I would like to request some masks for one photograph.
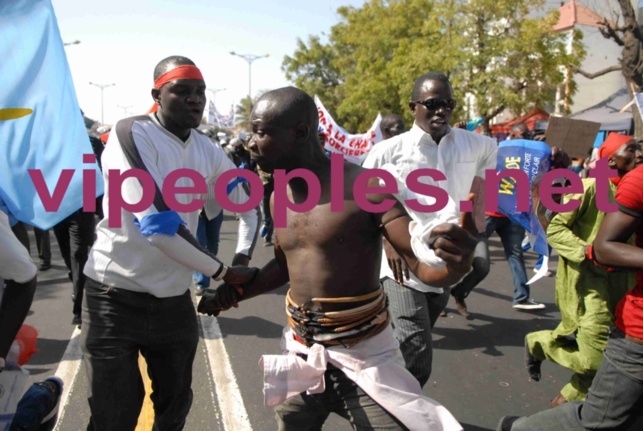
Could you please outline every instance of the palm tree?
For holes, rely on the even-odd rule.
[[[246,130],[250,130],[251,127],[250,122],[250,115],[252,111],[254,105],[256,101],[248,96],[242,99],[236,107],[235,114],[235,128]]]

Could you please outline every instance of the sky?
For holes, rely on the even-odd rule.
[[[123,117],[143,113],[152,105],[150,90],[153,85],[153,69],[159,61],[170,55],[183,55],[193,60],[203,73],[207,87],[217,93],[207,92],[209,99],[213,97],[217,108],[222,114],[227,114],[231,106],[248,95],[248,61],[232,55],[230,50],[240,54],[270,55],[252,62],[252,94],[290,84],[281,69],[284,56],[293,54],[296,48],[297,39],[307,40],[309,35],[322,35],[338,22],[337,8],[346,5],[360,7],[365,0],[319,0],[314,2],[298,0],[254,0],[248,1],[192,0],[112,0],[108,2],[93,0],[52,0],[62,38],[65,43],[79,42],[65,47],[80,106],[88,117],[101,121],[101,89],[89,83],[116,85],[103,89],[104,123],[111,124]]]

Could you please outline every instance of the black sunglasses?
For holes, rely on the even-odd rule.
[[[455,108],[457,104],[456,100],[452,99],[445,99],[429,98],[423,101],[416,101],[412,103],[420,104],[424,106],[429,110],[433,111],[442,108],[444,108],[451,111]]]

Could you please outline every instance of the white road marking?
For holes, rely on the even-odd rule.
[[[234,373],[230,364],[230,360],[225,347],[218,321],[215,317],[200,315],[199,320],[203,330],[207,357],[216,390],[217,398],[223,421],[224,429],[231,431],[251,431],[252,429],[243,400],[240,393]]]
[[[82,352],[80,346],[80,336],[81,330],[76,327],[72,333],[70,341],[56,370],[55,375],[63,380],[64,384],[63,392],[61,396],[59,413],[55,429],[53,430],[57,431],[64,415],[67,404],[69,399],[69,395],[73,386],[79,371],[82,357]]]
[[[217,319],[209,316],[199,315],[199,321],[204,333],[203,340],[210,370],[216,391],[216,401],[213,394],[213,402],[218,403],[218,410],[221,414],[224,429],[230,431],[252,431],[252,427],[233,371],[230,362]],[[60,408],[57,423],[53,431],[59,431],[59,427],[62,422],[71,391],[77,378],[83,356],[80,344],[80,329],[75,328],[66,349],[54,375],[64,380],[64,387],[60,402]]]

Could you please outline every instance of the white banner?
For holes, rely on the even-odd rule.
[[[208,123],[211,125],[215,126],[219,126],[218,117],[216,110],[216,108],[212,100],[209,102],[208,119]]]
[[[222,128],[234,128],[234,105],[231,105],[230,111],[228,115],[221,115],[217,110],[212,100],[209,102],[208,119],[208,123],[214,126]]]
[[[326,136],[324,144],[324,148],[330,152],[342,154],[347,161],[358,164],[362,161],[374,145],[382,140],[380,128],[381,115],[379,113],[371,127],[366,133],[360,134],[351,134],[339,126],[330,115],[321,102],[319,98],[315,95],[314,99],[318,110],[320,128]]]

